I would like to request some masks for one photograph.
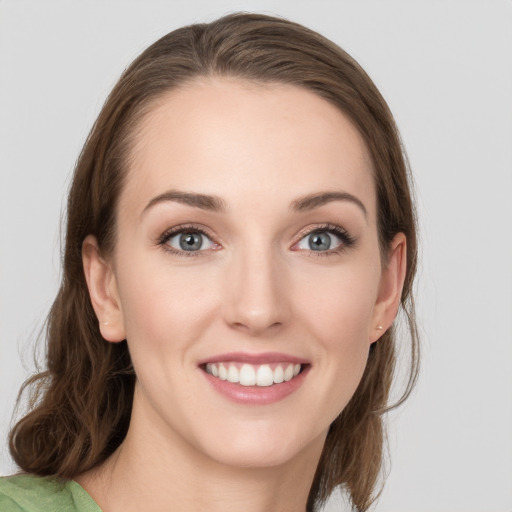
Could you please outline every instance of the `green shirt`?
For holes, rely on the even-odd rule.
[[[91,497],[78,483],[71,480],[61,480],[36,476],[28,474],[0,478],[0,512],[101,512],[101,510]]]

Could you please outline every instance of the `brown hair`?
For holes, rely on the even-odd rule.
[[[387,105],[368,76],[355,61],[336,45],[315,32],[287,20],[256,14],[233,14],[208,24],[196,24],[173,31],[150,46],[127,68],[109,96],[89,136],[78,160],[69,194],[62,284],[47,321],[47,370],[28,379],[21,390],[32,388],[31,411],[16,424],[10,433],[10,451],[16,463],[26,472],[71,478],[103,462],[123,441],[129,426],[135,379],[126,343],[108,343],[101,337],[83,274],[81,250],[83,239],[90,234],[96,235],[101,251],[108,253],[115,245],[116,211],[136,127],[162,94],[198,77],[214,75],[236,77],[261,82],[285,83],[305,88],[326,99],[348,115],[362,135],[372,157],[378,204],[378,229],[383,258],[395,233],[402,232],[407,236],[407,272],[401,300],[410,335],[409,379],[398,405],[408,396],[417,378],[418,364],[418,339],[411,291],[416,268],[417,248],[415,216],[411,195],[409,173],[397,129]],[[308,500],[308,510],[313,510],[338,486],[346,489],[356,510],[365,511],[375,498],[375,489],[382,466],[385,435],[382,415],[391,407],[388,402],[395,363],[395,333],[392,327],[371,348],[364,375],[351,401],[331,425]]]

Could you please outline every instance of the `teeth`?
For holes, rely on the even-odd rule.
[[[234,383],[238,383],[239,381],[239,371],[236,366],[232,365],[231,364],[228,368],[227,375],[227,380],[230,382]]]
[[[257,386],[270,386],[274,383],[273,380],[273,373],[269,365],[261,365],[257,371],[256,378],[256,382]]]
[[[282,383],[284,380],[284,371],[281,365],[278,365],[274,371],[274,383]]]
[[[255,365],[231,363],[228,362],[224,363],[206,363],[206,372],[222,380],[226,380],[232,383],[238,383],[243,386],[253,386],[266,387],[284,382],[289,381],[300,373],[301,365],[299,364],[286,363],[278,364],[273,368],[269,364]]]
[[[256,374],[254,368],[248,364],[244,364],[240,369],[239,380],[240,384],[244,386],[254,386],[256,383]]]
[[[290,381],[293,377],[294,369],[294,365],[291,364],[287,366],[284,372],[284,380],[286,381]]]
[[[218,368],[218,370],[219,378],[222,380],[227,380],[227,371],[223,364],[221,363]],[[213,367],[217,365],[212,364],[212,375],[213,373]]]

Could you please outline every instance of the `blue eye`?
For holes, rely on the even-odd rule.
[[[187,229],[182,231],[176,231],[165,236],[163,242],[167,246],[177,252],[185,252],[190,253],[213,249],[217,246],[206,234],[201,232],[202,231]]]
[[[342,243],[340,239],[335,235],[326,231],[315,231],[301,239],[297,246],[300,249],[315,251],[326,251],[338,248]]]
[[[315,251],[319,251],[330,250],[332,243],[332,235],[326,232],[322,232],[320,233],[314,233],[310,234],[307,238],[309,248]]]
[[[355,241],[346,231],[341,228],[335,226],[317,229],[309,233],[300,240],[295,246],[297,249],[311,251],[318,253],[327,252],[338,252],[353,245]]]
[[[193,251],[200,250],[203,244],[203,238],[202,234],[194,233],[182,233],[177,237],[179,241],[179,245],[182,250],[189,251]]]

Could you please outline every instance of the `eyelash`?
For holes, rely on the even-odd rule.
[[[183,251],[177,250],[168,245],[168,241],[176,235],[187,233],[199,233],[211,240],[211,235],[207,231],[196,225],[179,225],[168,230],[163,233],[158,240],[158,245],[160,245],[165,252],[181,257],[192,257],[203,256],[205,251]]]
[[[341,243],[340,246],[334,249],[330,249],[325,251],[317,251],[309,250],[309,256],[314,257],[326,257],[340,254],[354,246],[357,240],[344,229],[336,225],[327,223],[323,225],[315,227],[314,229],[307,230],[299,235],[299,241],[293,245],[296,245],[305,238],[313,234],[320,233],[328,233],[333,235],[340,239]]]
[[[334,224],[325,224],[299,233],[299,239],[294,245],[296,245],[305,238],[316,233],[328,233],[333,235],[340,239],[341,243],[338,248],[324,251],[318,251],[308,250],[311,257],[325,257],[340,254],[354,246],[357,240],[344,229]],[[181,257],[194,257],[203,256],[206,251],[184,251],[178,250],[168,245],[168,241],[175,236],[179,234],[190,233],[199,233],[212,241],[211,235],[205,230],[198,226],[190,224],[191,225],[182,225],[176,226],[166,231],[158,238],[157,243],[165,252]]]

